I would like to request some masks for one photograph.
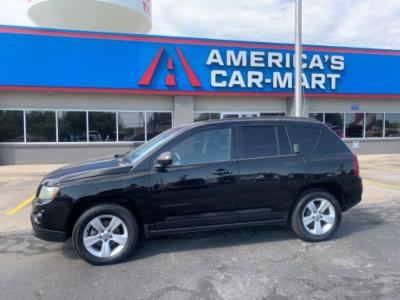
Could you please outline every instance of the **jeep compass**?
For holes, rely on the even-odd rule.
[[[67,166],[48,174],[38,187],[31,217],[35,235],[45,240],[62,242],[71,237],[76,252],[86,261],[95,265],[105,265],[120,262],[131,254],[139,238],[147,238],[166,234],[263,225],[290,225],[296,235],[305,241],[318,242],[330,239],[339,228],[342,213],[361,201],[362,185],[357,158],[334,132],[324,124],[313,120],[285,118],[267,119],[253,119],[227,120],[196,123],[170,129],[129,153],[109,158]]]

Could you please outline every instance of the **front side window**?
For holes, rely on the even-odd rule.
[[[27,134],[26,138],[27,142],[56,142],[56,115],[54,111],[26,111],[26,130]]]
[[[0,111],[0,142],[24,142],[24,130],[23,111]]]
[[[112,112],[89,112],[89,142],[112,142],[116,141],[116,114]]]
[[[154,150],[159,147],[161,147],[162,144],[166,143],[172,139],[176,136],[179,135],[182,130],[185,130],[185,126],[180,126],[182,127],[176,127],[168,130],[157,136],[151,140],[146,143],[135,149],[127,155],[127,159],[132,162],[136,161],[144,157],[149,154]]]
[[[346,128],[345,137],[348,138],[363,138],[364,120],[364,114],[362,113],[346,113]]]
[[[388,137],[400,137],[400,113],[388,113],[386,114],[385,136]]]
[[[275,130],[275,126],[243,126],[242,129],[241,158],[247,159],[256,158],[269,157],[278,155],[278,150],[277,139]]]
[[[61,111],[57,111],[58,123],[58,138],[59,142],[86,142],[87,140],[86,112],[79,112]]]
[[[231,159],[231,139],[232,133],[230,128],[226,128],[222,129],[212,129],[206,130],[196,133],[186,138],[173,147],[169,150],[173,157],[173,165],[176,166],[198,164],[210,163],[214,162],[227,161]]]

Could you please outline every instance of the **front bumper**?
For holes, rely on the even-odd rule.
[[[35,222],[35,217],[33,213],[31,215],[31,220],[33,231],[33,235],[38,238],[46,241],[55,242],[63,242],[67,240],[67,236],[66,232],[60,231],[56,231],[43,228],[42,228],[37,224]]]

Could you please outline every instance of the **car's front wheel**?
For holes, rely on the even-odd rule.
[[[117,205],[109,204],[102,204],[89,209],[79,217],[74,227],[72,235],[72,239],[75,250],[84,260],[94,265],[106,265],[118,263],[126,259],[131,253],[136,245],[138,238],[138,225],[132,214],[125,208]]]
[[[291,222],[292,228],[296,235],[305,241],[314,242],[324,241],[330,239],[336,232],[341,222],[341,208],[339,203],[333,195],[323,190],[309,190],[301,195],[293,211],[291,218]]]

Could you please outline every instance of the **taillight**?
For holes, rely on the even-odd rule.
[[[353,167],[354,175],[358,177],[360,176],[360,172],[359,163],[357,155],[353,153]]]

